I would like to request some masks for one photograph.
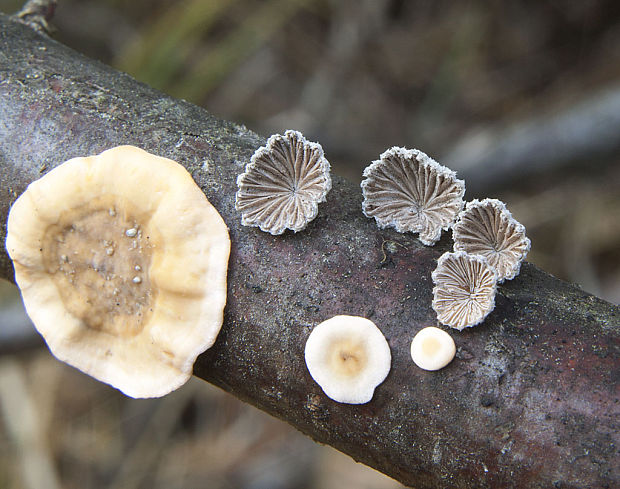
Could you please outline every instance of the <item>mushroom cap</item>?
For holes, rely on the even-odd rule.
[[[441,369],[450,363],[453,359],[456,353],[456,347],[453,339],[447,332],[435,327],[426,327],[419,331],[412,340],[411,347],[411,355],[412,359],[417,366],[425,370],[433,371]]]
[[[432,307],[436,311],[438,319],[441,323],[459,330],[481,323],[494,308],[497,279],[497,274],[484,257],[477,255],[471,255],[465,252],[446,252],[439,258],[437,267],[431,275],[434,283]]]
[[[176,389],[190,378],[195,357],[214,343],[223,321],[223,311],[226,300],[226,277],[230,243],[226,225],[186,170],[174,161],[153,155],[132,146],[120,146],[94,156],[70,159],[30,185],[9,210],[6,247],[14,263],[15,275],[28,315],[57,358],[133,397],[158,397]]]
[[[519,274],[521,263],[531,248],[531,243],[525,234],[525,227],[514,219],[504,203],[496,199],[485,199],[481,201],[477,200],[467,203],[466,208],[459,214],[458,219],[453,228],[454,250],[484,256],[492,267],[498,272],[498,283],[512,279]]]
[[[439,240],[442,231],[450,228],[464,205],[463,197],[465,192],[465,182],[456,178],[456,173],[448,168],[439,164],[420,150],[394,147],[382,153],[379,160],[375,161],[363,171],[364,179],[361,184],[364,197],[362,208],[366,217],[374,217],[380,228],[392,226],[399,232],[409,232],[419,233],[420,242],[430,247]]]
[[[237,177],[237,184],[239,189],[236,195],[236,209],[242,213],[242,226],[255,226],[274,235],[282,234],[287,229],[297,232],[302,230],[317,216],[319,203],[324,202],[327,194],[331,188],[330,165],[324,156],[323,150],[320,144],[307,141],[300,132],[289,130],[283,135],[271,135],[266,146],[258,149],[253,155],[244,172]]]
[[[368,319],[355,316],[338,315],[318,324],[311,333],[305,345],[305,361],[311,375],[328,397],[340,403],[361,404],[369,402],[372,398],[376,387],[386,379],[391,365],[391,355],[389,346],[384,336],[374,323]]]

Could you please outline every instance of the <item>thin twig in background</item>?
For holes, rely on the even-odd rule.
[[[595,94],[552,115],[533,118],[506,128],[490,128],[474,130],[460,141],[443,157],[442,161],[455,170],[468,181],[468,190],[477,194],[490,188],[505,187],[512,181],[553,169],[557,171],[577,163],[585,164],[590,171],[603,164],[616,163],[620,146],[620,86],[614,86]]]

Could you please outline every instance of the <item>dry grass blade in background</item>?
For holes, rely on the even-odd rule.
[[[192,0],[180,6],[176,5],[159,16],[144,37],[140,38],[119,57],[118,67],[153,85],[166,90],[173,95],[181,96],[189,100],[199,100],[205,96],[245,59],[257,50],[297,13],[311,2],[307,0],[270,0],[257,4],[247,4],[235,9],[238,0],[232,2],[220,0],[212,2]],[[235,19],[237,26],[221,39],[205,44],[203,37],[218,20],[223,20],[227,15],[243,17]]]
[[[26,489],[38,489],[43,488],[58,489],[62,487],[56,469],[51,448],[47,439],[50,417],[46,410],[50,408],[50,404],[37,403],[33,395],[32,387],[27,381],[23,366],[14,359],[8,358],[0,361],[0,406],[3,421],[16,451],[13,456],[15,465],[19,468],[21,482]],[[55,387],[57,383],[49,382],[46,387]],[[35,386],[34,391],[40,395],[39,388]]]

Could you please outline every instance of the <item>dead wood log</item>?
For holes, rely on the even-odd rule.
[[[440,254],[451,246],[447,236],[434,248],[426,248],[410,236],[380,230],[360,213],[361,189],[339,178],[317,218],[304,232],[276,237],[242,226],[234,208],[235,178],[264,139],[235,124],[218,120],[196,106],[171,98],[51,40],[0,14],[0,217],[3,224],[0,237],[4,242],[7,210],[26,185],[69,157],[96,153],[118,144],[132,144],[183,163],[229,225],[232,242],[225,323],[215,346],[199,357],[194,374],[287,422],[319,442],[330,445],[400,481],[415,488],[611,488],[619,485],[619,309],[526,263],[519,277],[499,288],[496,309],[481,326],[454,335],[458,348],[457,360],[438,373],[419,370],[409,358],[409,343],[417,329],[437,322],[431,308],[432,286],[430,275]],[[313,326],[332,315],[345,313],[370,317],[381,327],[392,349],[393,369],[370,403],[358,406],[338,404],[327,398],[309,376],[303,358],[304,343]],[[13,270],[5,253],[0,254],[0,276],[11,279]]]

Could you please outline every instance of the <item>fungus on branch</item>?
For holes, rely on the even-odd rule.
[[[450,335],[441,329],[434,327],[426,327],[419,331],[412,340],[411,347],[411,355],[412,359],[417,366],[425,370],[433,371],[441,369],[450,363],[453,359],[456,353],[456,347],[454,341]]]
[[[482,322],[495,306],[494,300],[496,291],[497,274],[484,257],[476,255],[470,255],[464,252],[447,252],[440,257],[436,268],[431,275],[434,283],[432,307],[436,311],[438,319],[441,323],[459,330],[476,325]]]
[[[246,226],[258,226],[262,230],[277,236],[287,229],[297,232],[302,230],[317,216],[319,203],[324,202],[327,194],[331,188],[330,166],[324,155],[323,150],[320,144],[307,141],[300,132],[289,130],[283,135],[276,134],[270,137],[265,147],[261,147],[255,152],[245,170],[237,179],[236,209],[242,212],[242,224]]]
[[[339,315],[325,321],[316,326],[307,340],[305,350],[305,361],[311,375],[328,397],[338,402],[354,404],[368,403],[372,398],[376,387],[386,379],[391,365],[391,355],[389,346],[382,333],[373,322],[365,318],[354,316]]]
[[[465,210],[461,212],[456,223],[453,228],[454,250],[483,256],[496,271],[498,275],[498,283],[512,279],[519,274],[521,263],[531,248],[531,243],[525,234],[525,227],[514,219],[504,203],[496,199],[485,199],[481,201],[476,199],[466,205]]]
[[[439,240],[442,230],[449,229],[464,205],[463,197],[465,190],[464,181],[457,179],[455,172],[439,164],[419,150],[394,147],[382,153],[379,160],[375,161],[363,171],[364,179],[361,184],[364,197],[362,208],[366,217],[374,217],[380,228],[392,226],[399,232],[410,232],[419,233],[420,242],[430,247]]]
[[[120,146],[95,156],[70,159],[30,185],[11,208],[8,221],[6,247],[14,265],[16,279],[28,314],[56,357],[133,397],[158,397],[177,388],[189,379],[196,356],[212,345],[221,327],[226,296],[226,275],[230,244],[227,226],[182,165],[131,146]]]

